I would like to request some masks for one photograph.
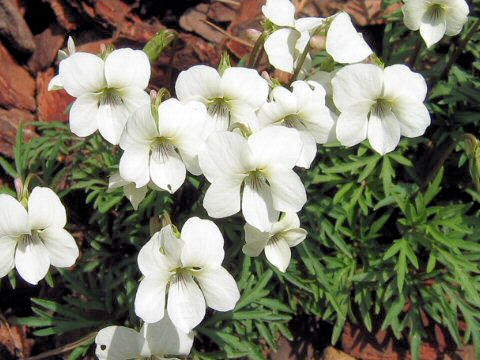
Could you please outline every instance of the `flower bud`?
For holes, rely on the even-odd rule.
[[[326,45],[326,40],[325,36],[319,35],[315,35],[310,38],[310,47],[315,50],[324,50]]]
[[[256,29],[250,28],[251,29],[247,29],[246,32],[247,37],[254,42],[256,42],[261,35],[262,33]]]

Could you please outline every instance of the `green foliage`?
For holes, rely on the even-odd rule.
[[[293,250],[292,259],[286,273],[281,273],[261,257],[253,258],[242,255],[243,229],[236,217],[217,221],[226,239],[226,267],[234,275],[242,296],[233,312],[211,312],[196,330],[194,359],[265,358],[265,348],[276,349],[278,337],[294,338],[288,326],[293,317],[306,313],[333,324],[332,344],[337,342],[347,321],[364,326],[370,332],[386,329],[397,338],[409,341],[414,359],[418,357],[419,349],[427,334],[421,319],[425,316],[445,329],[457,344],[473,343],[480,359],[480,239],[478,150],[476,146],[480,122],[480,33],[475,33],[466,44],[461,43],[479,19],[473,15],[459,38],[446,38],[434,49],[425,49],[417,32],[410,32],[402,25],[401,10],[387,16],[380,58],[385,64],[406,63],[426,77],[430,85],[427,104],[432,114],[432,124],[424,138],[403,139],[397,150],[384,156],[377,155],[366,143],[354,148],[345,148],[337,145],[319,146],[316,162],[302,174],[309,200],[301,214],[301,224],[308,232],[307,240]],[[133,303],[140,275],[136,262],[137,253],[150,237],[148,222],[168,212],[179,228],[189,216],[206,216],[201,204],[206,182],[193,177],[174,195],[151,191],[135,212],[120,190],[107,193],[108,177],[117,170],[120,154],[119,149],[107,144],[97,135],[82,140],[73,136],[66,125],[58,123],[35,123],[41,136],[24,144],[20,126],[13,163],[0,156],[0,165],[8,176],[25,180],[26,174],[35,174],[32,183],[52,187],[68,204],[69,230],[81,245],[82,255],[73,270],[52,270],[51,281],[63,291],[55,296],[32,299],[32,316],[17,319],[19,323],[33,327],[37,336],[57,335],[74,330],[87,334],[112,324],[124,324],[139,328],[139,320],[134,316]],[[72,360],[84,357],[93,341],[90,337],[69,356]],[[320,69],[325,58],[320,55],[313,62]],[[9,187],[3,187],[0,191],[15,194]],[[15,284],[15,275],[11,273],[9,279]],[[450,66],[452,56],[458,56]]]

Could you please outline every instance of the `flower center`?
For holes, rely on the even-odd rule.
[[[284,125],[285,126],[289,128],[300,128],[302,124],[302,120],[299,116],[295,114],[291,114],[291,115],[286,116],[282,121]]]
[[[435,3],[434,3],[429,6],[427,10],[426,15],[431,22],[433,23],[437,23],[439,19],[443,18],[445,11],[445,6],[441,4]]]
[[[225,130],[229,129],[230,123],[230,110],[227,103],[224,98],[216,98],[211,100],[207,106],[207,111],[210,116],[215,120],[216,126]]]
[[[26,249],[29,245],[41,243],[41,239],[37,231],[33,230],[31,234],[26,234],[22,236],[20,241],[19,241],[18,245],[20,249]]]
[[[379,98],[381,99],[377,99],[376,103],[370,108],[370,115],[373,115],[380,118],[384,118],[387,113],[387,112],[391,110],[391,104],[388,100]]]
[[[150,147],[151,151],[151,155],[153,159],[161,163],[165,163],[168,159],[170,153],[174,150],[174,146],[171,140],[167,138],[163,137],[159,137],[154,139]]]
[[[119,105],[123,103],[122,97],[120,95],[118,91],[112,88],[105,88],[102,92],[99,98],[99,105]]]
[[[280,236],[279,238],[278,234],[275,234],[269,238],[268,243],[270,245],[276,245],[280,240]]]
[[[259,190],[268,185],[265,177],[261,169],[257,169],[249,172],[247,178],[245,179],[245,183],[250,185],[251,188],[255,190]]]

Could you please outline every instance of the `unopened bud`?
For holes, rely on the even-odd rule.
[[[100,46],[101,53],[100,56],[104,61],[115,49],[115,46],[112,44],[105,45],[103,42]]]
[[[263,78],[268,82],[272,81],[271,80],[269,73],[266,71],[262,71],[261,76]]]
[[[18,196],[19,197],[20,197],[23,191],[23,184],[21,179],[19,178],[15,178],[14,181],[14,185],[16,192]]]
[[[310,38],[310,47],[315,50],[324,50],[326,46],[326,37],[321,35],[315,35]]]
[[[156,91],[152,89],[149,94],[150,95],[150,99],[153,104],[158,94],[157,91]]]
[[[247,38],[254,42],[255,42],[258,40],[262,33],[256,29],[250,28],[251,29],[247,29],[246,32]]]

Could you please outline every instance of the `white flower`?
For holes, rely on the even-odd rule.
[[[240,296],[235,280],[221,265],[224,257],[223,238],[217,226],[211,221],[192,217],[186,221],[182,229],[180,237],[176,236],[172,225],[167,225],[154,235],[149,242],[142,247],[138,256],[138,265],[144,277],[139,286],[135,300],[135,311],[138,316],[148,323],[156,322],[164,317],[165,297],[168,288],[167,312],[173,323],[184,332],[188,332],[200,323],[205,315],[206,305],[218,311],[228,311],[233,309]]]
[[[15,267],[19,275],[30,284],[37,284],[47,273],[50,265],[58,267],[71,267],[79,255],[79,251],[74,239],[64,228],[66,223],[66,214],[65,209],[57,195],[50,188],[35,187],[28,198],[28,211],[15,199],[9,195],[0,194],[0,277],[4,276]]]
[[[380,154],[384,154],[395,149],[400,139],[400,135],[411,137],[421,136],[430,124],[430,116],[427,109],[423,103],[427,90],[426,82],[421,75],[413,72],[405,65],[393,65],[383,69],[375,65],[367,64],[357,64],[347,66],[338,71],[332,80],[333,98],[336,106],[341,112],[337,121],[336,134],[339,141],[346,146],[352,146],[361,142],[368,137],[371,146]]]
[[[372,54],[372,50],[364,40],[361,34],[357,32],[352,23],[349,15],[345,12],[341,12],[329,18],[332,19],[327,32],[326,41],[326,50],[329,54],[337,63],[348,64],[356,63],[362,61]]]
[[[304,229],[300,228],[300,222],[296,213],[285,213],[278,221],[272,224],[272,228],[267,232],[262,232],[248,224],[244,225],[246,243],[241,250],[247,255],[256,257],[264,250],[268,261],[284,273],[288,266],[291,258],[291,252],[290,247],[294,247],[303,241],[306,237],[307,233]]]
[[[292,170],[301,154],[301,141],[297,131],[280,126],[273,126],[262,129],[246,139],[237,133],[227,132],[212,133],[207,140],[205,148],[199,154],[199,162],[205,176],[211,184],[206,193],[202,204],[211,217],[218,218],[226,217],[236,213],[242,208],[243,216],[248,223],[263,231],[270,228],[270,224],[278,218],[278,211],[286,211],[298,212],[306,202],[306,196],[305,189],[298,175]],[[242,201],[240,192],[243,187]]]
[[[150,96],[143,90],[147,87],[150,77],[150,63],[144,51],[128,49],[118,49],[109,54],[106,60],[92,54],[81,52],[76,52],[60,62],[58,75],[54,77],[49,85],[49,90],[63,88],[72,96],[77,98],[70,109],[69,120],[71,131],[78,136],[83,137],[90,135],[98,129],[101,135],[109,142],[113,144],[118,144],[129,115],[140,106],[150,103]]]
[[[133,182],[129,182],[125,180],[120,176],[119,171],[110,176],[109,181],[108,188],[107,192],[112,192],[116,189],[122,187],[124,194],[128,199],[131,203],[134,209],[137,210],[140,203],[145,197],[147,193],[148,189],[147,185],[137,188]]]
[[[429,47],[441,40],[445,34],[449,36],[453,36],[459,34],[463,26],[467,21],[467,17],[469,12],[469,8],[467,4],[464,0],[406,0],[402,9],[404,16],[404,23],[406,27],[412,30],[420,30],[420,33],[425,42],[427,47]]]
[[[174,359],[169,356],[180,355],[189,355],[193,342],[193,332],[186,333],[176,328],[167,314],[158,322],[150,324],[145,323],[139,333],[133,329],[121,326],[111,326],[101,329],[98,333],[95,339],[96,347],[95,353],[99,360],[127,360],[139,358],[170,359]]]
[[[184,182],[186,175],[186,169],[194,175],[202,174],[198,164],[197,152],[203,143],[200,133],[205,120],[205,106],[199,102],[181,103],[177,100],[172,98],[162,102],[158,108],[158,119],[154,119],[150,105],[144,106],[135,111],[130,118],[121,139],[120,145],[124,152],[121,158],[119,168],[120,175],[125,181],[135,183],[137,188],[141,188],[148,184],[150,180],[161,189],[174,193]]]
[[[228,131],[233,123],[240,123],[250,125],[256,121],[255,112],[267,99],[269,89],[268,84],[255,70],[239,67],[228,67],[221,76],[216,69],[203,65],[198,65],[181,72],[177,79],[175,87],[177,97],[182,102],[194,100],[202,102],[207,108],[207,119],[202,135],[205,139],[212,131]]]
[[[355,63],[363,60],[373,52],[363,39],[362,35],[356,31],[347,12],[341,12],[328,18],[308,17],[294,20],[295,8],[289,0],[268,0],[266,5],[262,6],[262,11],[266,18],[279,28],[271,33],[265,41],[264,48],[271,65],[278,69],[286,72],[293,73],[297,61],[316,30],[323,26],[326,26],[326,50],[337,63]],[[307,72],[311,63],[308,55],[302,69]]]
[[[281,125],[298,130],[303,145],[301,153],[296,165],[308,169],[316,154],[316,143],[326,143],[328,139],[334,123],[329,110],[325,105],[325,91],[322,86],[315,82],[308,83],[304,81],[296,81],[292,83],[293,91],[291,92],[283,87],[278,86],[273,89],[271,94],[273,101],[263,105],[258,114],[259,126],[262,128],[271,125]]]

